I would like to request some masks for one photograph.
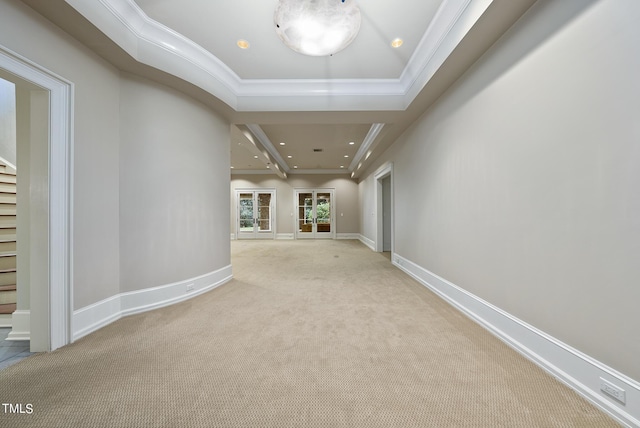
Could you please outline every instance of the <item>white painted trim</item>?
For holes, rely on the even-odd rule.
[[[275,239],[278,240],[293,240],[294,238],[294,234],[292,233],[277,233]]]
[[[48,298],[49,317],[47,329],[48,344],[38,344],[37,347],[54,350],[71,342],[71,307],[73,286],[72,271],[72,258],[73,214],[71,209],[73,202],[73,195],[71,187],[73,176],[73,165],[71,161],[73,154],[73,84],[54,73],[38,65],[16,53],[0,45],[0,67],[28,81],[49,91],[50,101],[49,158],[49,181],[48,185],[49,207],[49,271]],[[38,327],[31,326],[31,331]]]
[[[394,253],[394,246],[395,242],[394,237],[394,187],[393,166],[393,162],[387,162],[379,168],[374,174],[376,189],[375,197],[376,211],[376,232],[375,251],[379,252],[383,251],[384,244],[383,240],[384,232],[383,205],[383,189],[382,180],[387,177],[390,177],[391,197],[391,220],[390,218],[391,226],[391,252]]]
[[[192,298],[224,284],[232,279],[232,267],[229,265],[215,271],[196,277],[165,285],[129,292],[121,293],[75,311],[73,315],[74,323],[73,339],[76,340],[93,332],[123,317],[167,306]],[[187,291],[188,286],[193,286],[193,291]]]
[[[136,60],[176,76],[201,88],[217,97],[237,111],[354,111],[365,110],[394,111],[405,110],[484,13],[493,0],[445,0],[399,78],[383,79],[242,79],[222,61],[193,41],[148,17],[136,4],[134,0],[65,0],[75,9]]]
[[[12,330],[7,337],[6,340],[21,341],[30,341],[30,310],[17,310],[12,313],[11,318],[11,322]]]
[[[230,236],[230,240],[236,240],[236,238],[235,233],[231,233]]]
[[[375,241],[372,240],[361,234],[360,234],[358,238],[360,241],[361,242],[373,251],[375,252],[376,250],[375,245]]]
[[[239,170],[231,169],[231,175],[277,175],[275,171],[274,170],[265,168],[266,169],[254,170]]]
[[[640,383],[560,341],[444,279],[393,252],[392,263],[503,341],[511,347],[577,392],[625,426],[640,427]],[[625,389],[627,400],[626,406],[600,393],[600,376]]]
[[[372,147],[374,142],[378,137],[380,133],[385,125],[384,123],[373,123],[359,148],[350,165],[348,169],[351,172],[356,171],[361,163],[362,162],[367,160],[367,154]]]
[[[4,158],[0,156],[0,162],[5,164],[7,166],[14,170],[12,171],[17,171],[16,165],[15,165],[8,161]]]
[[[336,233],[336,239],[341,240],[360,240],[360,234],[358,233]]]
[[[285,173],[289,173],[290,169],[273,144],[261,127],[257,124],[246,124],[246,126],[249,130],[262,145],[269,154],[270,154],[277,164],[281,166]]]
[[[290,175],[309,174],[318,175],[329,174],[333,175],[340,174],[348,174],[351,172],[346,168],[344,169],[291,169],[289,172]]]

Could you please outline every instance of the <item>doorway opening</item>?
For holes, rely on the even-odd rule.
[[[393,206],[393,164],[387,164],[375,174],[376,186],[376,243],[375,247],[377,252],[381,252],[388,254],[389,260],[394,252],[393,225]]]
[[[265,190],[245,189],[247,190],[236,190],[236,235],[237,239],[275,239],[275,206],[276,202],[275,189]]]
[[[295,189],[295,210],[296,216],[295,235],[296,239],[334,239],[336,234],[335,230],[334,201],[334,189]]]
[[[72,111],[73,87],[71,83],[0,45],[0,72],[2,78],[15,84],[25,110],[17,114],[18,128],[25,127],[24,140],[18,139],[18,182],[43,191],[30,193],[22,205],[19,199],[17,221],[17,242],[25,244],[24,251],[18,251],[18,257],[26,261],[25,273],[29,274],[22,293],[18,282],[17,309],[12,315],[12,329],[8,339],[17,340],[30,340],[30,352],[41,352],[54,350],[72,341],[71,319],[72,303],[72,290],[70,269],[71,257],[71,185]],[[18,272],[25,263],[19,262]],[[23,205],[27,207],[23,216]]]

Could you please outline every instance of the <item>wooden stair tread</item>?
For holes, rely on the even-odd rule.
[[[16,305],[15,303],[11,303],[9,304],[0,304],[0,314],[12,314],[16,309]]]
[[[12,285],[4,285],[0,286],[0,292],[9,291],[16,291],[16,289],[17,289],[15,284],[10,284]]]
[[[0,274],[7,273],[15,273],[17,271],[16,268],[10,268],[8,269],[0,269]]]

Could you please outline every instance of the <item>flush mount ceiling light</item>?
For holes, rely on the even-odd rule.
[[[342,50],[352,42],[359,32],[361,19],[360,11],[354,0],[279,0],[274,15],[274,21],[276,28],[276,32],[285,45],[297,52],[312,56],[323,56],[332,55]]]

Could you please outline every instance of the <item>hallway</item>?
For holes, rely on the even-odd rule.
[[[611,419],[431,293],[392,265],[385,256],[373,252],[359,242],[347,240],[307,241],[235,241],[231,242],[234,280],[199,297],[172,306],[124,318],[74,343],[48,354],[38,354],[0,372],[2,402],[33,403],[33,415],[3,415],[9,426],[19,423],[21,427],[40,426],[126,427],[131,425],[162,427],[429,427],[490,426],[531,427],[566,426],[617,426]]]

